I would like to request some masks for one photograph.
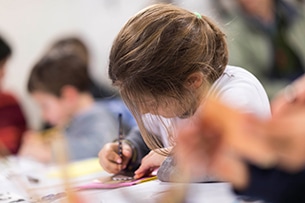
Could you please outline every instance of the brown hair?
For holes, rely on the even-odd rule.
[[[78,58],[83,60],[85,62],[83,63],[89,64],[89,51],[86,45],[80,38],[71,36],[73,37],[69,37],[61,39],[55,42],[51,47],[46,54],[47,57],[52,58],[58,58],[65,57],[71,55],[76,55]]]
[[[30,74],[27,87],[28,91],[31,93],[38,91],[46,92],[54,95],[60,98],[61,94],[62,88],[67,85],[71,85],[81,92],[88,92],[90,83],[87,65],[84,61],[75,55],[67,55],[67,56],[59,58],[44,57],[35,65]]]
[[[114,85],[119,87],[122,97],[136,118],[143,136],[147,144],[152,148],[157,148],[163,146],[155,137],[150,135],[147,131],[147,125],[141,116],[139,108],[146,105],[144,97],[154,98],[158,105],[165,102],[170,97],[177,100],[182,109],[185,103],[192,103],[194,96],[190,90],[185,86],[185,81],[190,74],[200,71],[204,76],[205,85],[210,85],[221,76],[227,64],[228,60],[227,46],[225,40],[225,36],[221,30],[206,17],[198,15],[173,5],[167,4],[157,4],[148,7],[138,13],[128,21],[119,33],[114,42],[110,54],[109,75]]]

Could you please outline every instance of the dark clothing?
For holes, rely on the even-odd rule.
[[[142,137],[138,128],[139,127],[134,127],[126,137],[126,142],[132,147],[133,151],[133,155],[127,167],[127,170],[130,171],[134,171],[140,166],[142,158],[147,155],[150,151],[150,150],[146,144],[145,143]]]
[[[92,95],[95,99],[114,98],[119,98],[118,93],[115,92],[109,88],[108,88],[105,86],[99,85],[92,80],[90,82],[90,91]]]
[[[297,13],[294,8],[287,4],[283,1],[278,1],[276,4],[275,20],[276,18],[275,27],[276,31],[269,33],[273,46],[273,57],[274,57],[272,70],[270,74],[269,72],[271,78],[281,78],[286,79],[290,81],[293,81],[299,77],[304,73],[304,64],[301,63],[300,57],[296,51],[289,44],[287,36],[287,31],[289,28],[289,24],[293,22],[295,17],[297,17]]]
[[[228,8],[229,16],[223,20],[225,32],[228,38],[229,58],[229,64],[243,67],[247,69],[256,76],[263,84],[270,98],[274,97],[277,93],[297,77],[304,73],[305,69],[305,42],[304,38],[305,28],[305,16],[304,7],[301,6],[297,7],[289,1],[283,0],[276,0],[273,10],[274,18],[266,21],[255,15],[251,15],[241,7],[232,6],[230,10]]]
[[[275,2],[274,15],[274,22],[268,24],[264,24],[261,20],[255,17],[251,16],[244,12],[243,14],[248,22],[249,26],[252,26],[255,31],[259,30],[267,35],[271,43],[272,58],[272,62],[269,69],[271,71],[265,74],[271,79],[285,79],[291,82],[293,81],[304,73],[304,65],[300,59],[300,55],[290,44],[287,35],[288,30],[290,29],[290,25],[294,23],[295,19],[299,17],[296,9],[284,1],[280,0]]]
[[[237,194],[264,200],[271,203],[305,203],[305,170],[295,173],[290,173],[277,169],[262,169],[250,164],[248,165],[250,179],[248,187],[242,191],[236,191]]]

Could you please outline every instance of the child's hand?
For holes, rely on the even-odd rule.
[[[188,125],[182,126],[177,137],[177,143],[175,153],[179,169],[182,170],[185,177],[181,177],[187,180],[205,173],[212,175],[220,179],[232,182],[236,188],[242,188],[247,185],[248,177],[244,159],[263,167],[267,167],[276,163],[276,155],[269,144],[266,139],[266,123],[250,115],[245,115],[218,102],[213,100],[206,100],[203,108],[199,108]]]
[[[50,162],[52,160],[51,149],[49,144],[44,140],[42,136],[39,132],[29,131],[27,132],[26,132],[23,138],[22,145],[18,153],[19,156],[29,157],[41,162],[46,163]]]
[[[99,153],[99,160],[100,164],[107,172],[112,173],[117,173],[126,168],[127,165],[132,156],[132,149],[127,143],[123,142],[122,144],[123,152],[122,150],[123,158],[123,159],[119,156],[118,151],[118,142],[113,142],[115,143],[109,143],[104,146]]]
[[[163,162],[166,158],[166,156],[161,155],[156,152],[152,150],[152,151],[142,159],[140,167],[134,172],[135,174],[134,178],[137,179],[149,174],[155,170],[156,169],[160,167]]]
[[[189,126],[185,126],[179,133],[177,144],[174,152],[177,162],[177,166],[181,173],[177,178],[177,181],[186,182],[196,180],[196,177],[201,177],[205,175],[213,176],[220,180],[228,181],[232,183],[235,188],[243,188],[247,185],[248,179],[248,175],[246,170],[246,166],[240,158],[239,156],[235,156],[234,152],[228,150],[227,146],[223,146],[222,136],[218,133],[217,129],[215,130],[209,126],[205,126],[204,130],[200,127],[196,125]]]
[[[275,115],[281,113],[286,107],[292,103],[296,103],[300,104],[305,105],[305,74],[283,90],[273,99],[271,107],[272,107],[272,111],[273,115]]]
[[[297,103],[286,106],[284,111],[273,116],[273,118],[268,124],[268,140],[270,144],[276,153],[278,157],[278,165],[286,170],[293,172],[298,171],[304,168],[305,164],[305,130],[304,126],[305,120],[305,108],[304,104]]]

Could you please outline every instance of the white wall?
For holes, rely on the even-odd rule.
[[[29,122],[29,126],[33,128],[38,128],[40,124],[39,112],[34,103],[26,92],[26,85],[29,72],[33,65],[42,55],[46,49],[57,39],[70,34],[80,35],[88,44],[92,54],[92,74],[95,80],[108,84],[107,73],[108,54],[112,41],[119,30],[128,19],[132,15],[147,5],[153,2],[148,0],[0,0],[0,34],[4,36],[9,42],[13,49],[13,55],[7,65],[7,73],[4,86],[7,90],[14,92],[19,99],[21,103]],[[213,10],[209,9],[209,0],[186,0],[182,1],[176,1],[177,4],[194,11],[203,12],[210,16],[213,16]]]

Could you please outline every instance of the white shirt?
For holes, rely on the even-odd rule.
[[[213,84],[208,94],[215,94],[223,102],[231,107],[239,110],[246,113],[250,113],[262,118],[269,118],[271,115],[270,105],[268,97],[265,90],[262,85],[256,77],[248,71],[239,67],[231,66],[227,66],[224,72]]]
[[[228,65],[221,76],[214,82],[209,91],[207,95],[214,94],[223,102],[233,108],[235,108],[245,113],[250,113],[255,115],[261,118],[269,118],[271,115],[270,105],[268,97],[265,90],[262,85],[256,77],[248,71],[239,67],[231,66]],[[173,130],[172,126],[179,123],[180,118],[177,117],[169,119],[159,116],[149,114],[145,114],[143,119],[150,123],[150,127],[147,126],[150,131],[154,134],[159,136],[163,143],[165,148],[171,145],[169,142],[167,129]]]

